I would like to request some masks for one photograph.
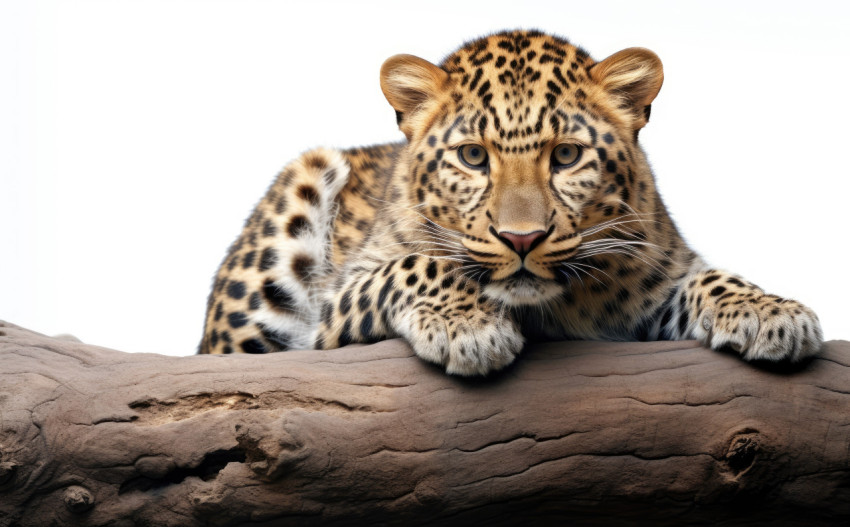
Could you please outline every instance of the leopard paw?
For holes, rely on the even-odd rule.
[[[463,305],[436,310],[431,306],[420,306],[409,311],[404,318],[399,333],[407,339],[419,357],[446,367],[446,373],[468,376],[481,375],[501,369],[510,364],[523,347],[524,339],[513,321],[499,312],[493,303],[481,302],[479,306]]]
[[[771,295],[765,295],[729,303],[720,308],[709,308],[700,314],[695,333],[698,339],[715,350],[730,348],[739,353],[745,360],[796,361],[815,354],[820,350],[823,340],[821,326],[815,313],[809,308],[798,302]]]

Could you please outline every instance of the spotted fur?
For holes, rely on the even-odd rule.
[[[797,360],[817,352],[823,340],[817,315],[798,302],[767,294],[742,278],[708,266],[681,238],[661,199],[638,139],[663,80],[661,62],[650,50],[626,49],[600,62],[564,40],[536,32],[515,31],[496,34],[466,44],[437,66],[409,54],[390,57],[381,70],[381,88],[395,111],[406,142],[347,150],[315,150],[305,153],[281,172],[253,213],[219,269],[210,298],[201,353],[260,353],[297,348],[331,348],[403,336],[420,356],[458,374],[483,374],[511,363],[527,340],[578,339],[647,340],[696,338],[715,349],[732,348],[746,359]],[[470,163],[465,151],[480,156],[486,152],[486,164]],[[565,152],[579,157],[563,162]]]

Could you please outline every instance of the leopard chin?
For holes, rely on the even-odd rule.
[[[523,268],[507,278],[490,282],[483,287],[483,295],[506,305],[513,306],[539,305],[552,299],[563,293],[563,287],[555,281],[541,278]]]

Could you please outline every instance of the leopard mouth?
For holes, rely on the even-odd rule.
[[[525,280],[536,281],[542,279],[530,271],[529,271],[524,265],[506,279],[507,280],[520,281]]]
[[[554,281],[536,275],[523,266],[506,278],[492,281],[485,285],[483,291],[485,295],[508,305],[528,305],[539,304],[549,300],[563,292],[561,286]]]

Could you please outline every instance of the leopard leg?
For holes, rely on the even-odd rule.
[[[376,267],[353,273],[324,307],[316,342],[316,348],[333,348],[353,342],[370,342],[386,338],[403,337],[410,343],[417,355],[426,360],[444,366],[448,373],[464,375],[482,375],[510,364],[523,347],[523,337],[505,309],[494,301],[481,297],[478,283],[464,278],[458,264],[424,256],[411,255]]]
[[[676,338],[695,338],[713,349],[729,348],[737,352],[746,360],[797,361],[817,353],[823,342],[822,330],[817,316],[811,309],[797,301],[766,293],[758,287],[736,275],[703,265],[697,266],[683,279],[679,288],[671,298],[669,315],[663,333]]]
[[[261,353],[291,349],[306,349],[312,345],[314,332],[318,323],[324,282],[330,271],[331,234],[337,195],[349,179],[349,165],[337,150],[317,149],[305,153],[284,168],[248,220],[241,236],[232,246],[220,268],[209,300],[205,332],[199,353]]]

